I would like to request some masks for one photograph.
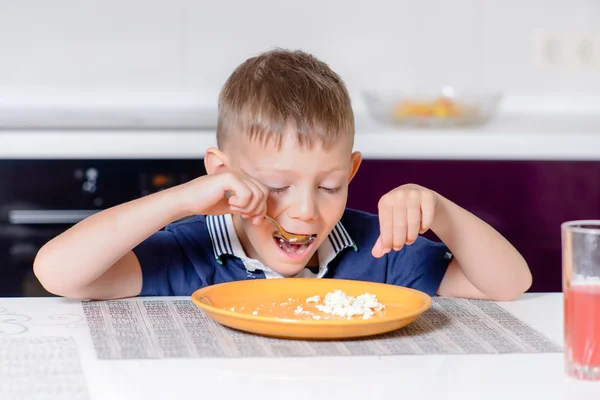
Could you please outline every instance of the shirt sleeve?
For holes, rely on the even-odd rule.
[[[142,288],[140,296],[169,296],[187,294],[188,290],[179,286],[185,283],[194,284],[193,273],[193,267],[180,244],[176,236],[173,232],[165,230],[157,232],[141,243],[133,250],[137,257],[140,263],[142,272]],[[192,282],[189,282],[188,278],[191,274]]]
[[[412,245],[405,245],[401,251],[388,253],[389,259],[388,259],[386,283],[412,288],[426,293],[431,296],[435,296],[449,264],[452,258],[452,254],[445,244],[432,241],[420,236]]]

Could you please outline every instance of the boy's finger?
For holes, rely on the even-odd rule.
[[[412,244],[416,240],[419,233],[421,226],[421,210],[419,201],[414,201],[409,204],[407,212],[407,229],[406,244]]]
[[[375,244],[372,249],[372,255],[377,258],[379,258],[383,256],[384,254],[382,250],[381,243],[381,236],[379,236]]]
[[[229,198],[229,204],[231,208],[236,208],[239,210],[244,210],[246,209],[245,205],[247,204],[249,197],[250,196],[246,194],[242,194],[241,196],[234,195]]]
[[[248,185],[252,188],[253,196],[252,200],[248,206],[248,212],[255,216],[262,217],[266,212],[266,197],[259,185],[254,182],[249,182]]]
[[[225,191],[232,193],[229,197],[228,201],[231,206],[235,206],[241,209],[244,209],[250,200],[252,196],[252,192],[248,186],[242,182],[238,182],[233,183],[232,188]]]
[[[420,233],[424,233],[429,230],[433,222],[435,213],[435,204],[433,200],[426,198],[421,203],[421,212],[422,216],[421,218]]]
[[[390,208],[385,208],[379,211],[379,225],[380,233],[379,231],[381,250],[385,253],[389,252],[392,248],[393,238],[393,229],[394,223],[392,209]]]
[[[256,179],[252,177],[250,177],[252,181],[253,181],[263,194],[266,200],[267,197],[268,199],[269,191],[269,190],[267,186],[266,186]]]
[[[393,208],[393,242],[392,246],[394,250],[399,251],[404,245],[406,241],[407,233],[407,210],[405,205],[401,204]]]
[[[264,217],[266,214],[267,209],[266,205],[266,201],[263,200],[261,203],[259,203],[257,207],[251,210],[253,218],[252,222],[253,222],[254,225],[260,225],[264,219]]]
[[[244,211],[245,210],[235,206],[230,206],[229,208],[229,212],[232,214],[239,214],[242,218],[246,219],[246,218],[250,217],[250,215]]]
[[[393,207],[390,206],[384,203],[379,208],[380,236],[380,244],[383,254],[391,251],[393,240]]]
[[[257,215],[261,218],[263,218],[267,213],[267,205],[266,201],[263,201],[257,210]]]
[[[262,196],[255,211],[255,215],[259,216],[255,220],[254,224],[257,225],[261,223],[263,218],[267,213],[267,201],[269,197],[269,191],[268,187],[263,184],[259,181],[252,177],[250,177],[255,184],[257,188],[260,192]]]

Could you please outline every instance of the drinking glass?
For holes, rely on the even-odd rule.
[[[600,380],[600,220],[567,221],[561,225],[564,311],[565,371],[569,376],[585,380]]]

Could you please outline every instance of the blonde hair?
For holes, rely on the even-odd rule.
[[[285,132],[291,129],[295,134],[299,145],[311,147],[316,141],[327,147],[331,146],[339,135],[350,135],[353,142],[354,136],[354,116],[349,95],[342,79],[323,62],[313,56],[302,51],[294,51],[275,49],[250,58],[236,68],[224,85],[220,94],[217,131],[217,144],[221,148],[241,134],[263,142],[274,141],[275,146],[280,147]]]

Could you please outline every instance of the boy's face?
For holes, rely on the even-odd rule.
[[[348,185],[358,168],[361,160],[360,153],[352,153],[352,144],[348,135],[341,135],[335,144],[329,149],[324,149],[320,143],[315,143],[311,148],[299,146],[294,135],[285,135],[279,150],[270,142],[266,144],[243,137],[227,148],[224,153],[229,167],[241,169],[270,189],[267,204],[267,214],[274,219],[288,232],[302,234],[315,234],[317,239],[308,245],[293,245],[280,242],[273,238],[275,227],[265,219],[258,225],[253,225],[250,219],[243,219],[235,214],[234,221],[239,238],[248,256],[259,260],[265,265],[284,276],[294,276],[307,265],[318,266],[318,260],[316,251],[340,219],[346,206],[348,191]]]

